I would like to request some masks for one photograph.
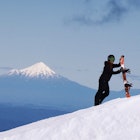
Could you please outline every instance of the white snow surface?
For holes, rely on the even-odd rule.
[[[42,62],[38,62],[40,63],[37,63],[33,65],[26,68],[20,70],[16,69],[11,70],[8,74],[9,75],[19,75],[29,77],[45,77],[43,78],[48,77],[52,77],[57,74],[46,65]]]
[[[110,101],[98,106],[85,109],[81,110],[68,114],[56,117],[54,117],[27,125],[7,131],[3,132],[0,133],[0,140],[140,140],[140,95],[139,95],[128,98],[120,98]]]

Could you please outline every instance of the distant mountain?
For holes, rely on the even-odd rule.
[[[4,131],[17,127],[31,123],[37,121],[48,118],[60,115],[63,115],[69,112],[66,111],[64,111],[53,109],[48,107],[44,108],[40,108],[35,106],[35,107],[30,105],[26,106],[18,106],[10,104],[0,104],[0,132],[3,131]]]
[[[9,72],[8,73],[9,76],[23,76],[29,78],[44,78],[55,77],[57,76],[56,73],[47,66],[42,62],[38,62],[40,63],[37,63],[31,66],[24,69],[18,70],[19,69],[14,69]]]
[[[93,106],[94,102],[94,97],[96,90],[87,87],[79,84],[64,77],[56,73],[46,65],[41,62],[33,65],[27,68],[19,70],[18,69],[14,69],[10,71],[6,74],[0,76],[0,122],[1,126],[0,127],[0,131],[8,130],[19,126],[46,118],[63,114],[84,108]],[[125,95],[124,90],[118,92],[114,91],[110,91],[110,95],[103,101],[105,102],[111,100],[115,98],[124,97]],[[131,89],[131,94],[136,95],[140,93],[139,90]]]
[[[57,74],[42,62],[33,65],[27,68],[19,70],[18,69],[14,69],[10,71],[6,74],[0,76],[0,103],[11,103],[15,104],[24,105],[30,104],[36,106],[45,107],[49,107],[61,110],[70,111],[79,110],[77,109],[85,108],[89,107],[93,105],[93,102],[94,90],[85,86],[81,85],[62,76]]]

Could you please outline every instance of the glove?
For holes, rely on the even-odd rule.
[[[120,72],[125,73],[130,73],[130,69],[125,69],[121,68],[120,71]]]

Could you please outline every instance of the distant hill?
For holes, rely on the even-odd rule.
[[[0,76],[0,103],[10,103],[22,105],[32,104],[32,105],[44,107],[47,106],[51,107],[55,109],[70,111],[74,111],[75,110],[89,107],[93,105],[94,91],[94,90],[85,86],[81,85],[62,76],[57,74],[46,65],[42,62],[38,63],[24,69],[18,70],[19,69],[14,69],[10,71],[6,74]]]
[[[87,108],[93,106],[94,102],[94,97],[96,90],[86,87],[57,74],[46,65],[42,61],[24,69],[18,70],[19,69],[14,69],[10,71],[6,74],[0,76],[0,122],[1,126],[0,127],[0,131],[8,130],[13,128],[33,122],[43,119],[72,112],[80,109]],[[110,91],[110,95],[103,101],[105,102],[117,98],[121,97],[125,97],[124,90],[116,92],[117,91]],[[136,95],[140,93],[138,89],[131,89],[131,96]]]

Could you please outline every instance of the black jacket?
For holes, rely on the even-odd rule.
[[[114,74],[119,74],[120,72],[120,70],[116,71],[113,71],[113,67],[114,68],[120,67],[120,63],[118,64],[113,64],[108,61],[105,61],[104,63],[104,67],[103,72],[100,77],[100,80],[103,80],[108,82],[110,79],[113,73]]]

